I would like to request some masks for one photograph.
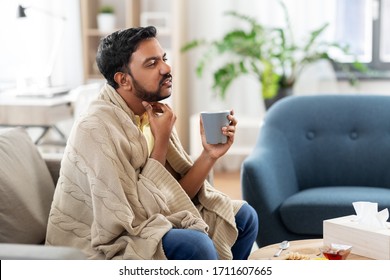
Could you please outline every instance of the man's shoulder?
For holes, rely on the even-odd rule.
[[[124,110],[118,106],[110,102],[103,100],[98,99],[92,102],[89,107],[86,114],[83,116],[85,120],[93,120],[100,119],[111,120],[115,119],[120,120],[129,120],[133,121],[128,113]]]

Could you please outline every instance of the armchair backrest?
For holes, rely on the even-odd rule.
[[[329,95],[293,96],[285,98],[277,103],[267,112],[257,145],[265,149],[285,149],[289,151],[289,158],[285,159],[291,161],[296,175],[297,183],[300,189],[322,186],[334,186],[341,185],[390,187],[390,96],[374,95]],[[288,147],[279,147],[284,144]]]

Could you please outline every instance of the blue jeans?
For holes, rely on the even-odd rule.
[[[171,229],[162,237],[162,242],[165,254],[169,260],[218,260],[218,255],[214,246],[213,242],[209,236],[199,231],[186,229]],[[233,259],[238,260],[242,260],[247,259],[250,253],[258,232],[258,219],[255,211],[249,204],[244,204],[235,216],[236,225],[238,230],[238,237],[232,248]]]

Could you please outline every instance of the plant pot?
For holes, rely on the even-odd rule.
[[[286,88],[280,87],[276,96],[272,98],[264,100],[266,110],[267,110],[274,104],[281,99],[288,96],[292,95],[293,91],[292,87],[288,87]]]
[[[111,32],[115,29],[116,19],[115,14],[101,13],[97,15],[97,25],[100,32],[106,33]]]

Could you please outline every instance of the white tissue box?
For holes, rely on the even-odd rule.
[[[386,260],[390,260],[390,223],[386,223],[388,229],[373,229],[366,225],[362,225],[355,221],[356,217],[354,214],[350,216],[347,216],[323,221],[323,234],[324,244],[328,245],[332,243],[343,244],[352,246],[352,253],[373,259]]]

